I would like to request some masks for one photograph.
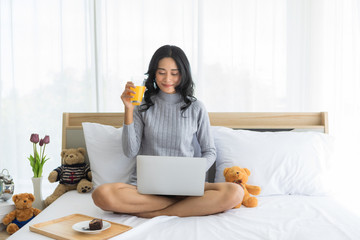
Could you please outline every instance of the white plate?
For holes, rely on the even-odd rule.
[[[88,233],[93,234],[98,233],[107,229],[110,228],[111,224],[109,222],[103,221],[103,225],[102,229],[96,230],[90,230],[89,227],[89,222],[91,221],[81,221],[83,222],[79,222],[73,225],[72,228],[73,230],[84,233]]]

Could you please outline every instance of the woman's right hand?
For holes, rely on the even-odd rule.
[[[121,100],[122,100],[125,107],[125,110],[132,110],[134,109],[134,105],[131,102],[132,97],[133,97],[130,93],[135,94],[134,90],[131,88],[135,88],[134,82],[128,81],[125,86],[125,88],[121,96]]]

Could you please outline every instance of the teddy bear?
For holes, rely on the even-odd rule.
[[[59,181],[58,185],[54,191],[53,194],[47,197],[44,202],[47,207],[58,198],[66,192],[72,190],[76,190],[80,193],[86,193],[91,191],[93,187],[92,178],[92,174],[89,165],[85,163],[85,148],[72,148],[70,149],[63,149],[61,153],[61,160],[62,162],[61,166],[55,169],[49,174],[48,179],[51,183]]]
[[[242,204],[247,207],[256,207],[258,203],[258,201],[256,197],[252,197],[249,193],[253,195],[259,195],[261,190],[262,189],[258,186],[246,184],[250,175],[250,171],[246,168],[241,168],[237,166],[233,166],[233,167],[224,169],[223,174],[225,178],[226,182],[232,182],[240,185],[244,190],[244,196],[242,202],[243,203],[240,203],[236,206],[233,208],[239,208]]]
[[[19,194],[13,195],[12,199],[15,205],[15,210],[9,213],[4,217],[2,221],[4,225],[8,225],[7,226],[6,230],[10,235],[14,233],[30,221],[37,215],[42,211],[40,210],[32,207],[32,203],[34,202],[35,198],[33,194],[29,193],[21,193]]]

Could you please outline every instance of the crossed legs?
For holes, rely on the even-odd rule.
[[[232,208],[242,201],[244,194],[243,190],[238,184],[226,183],[206,183],[204,195],[200,197],[171,198],[157,195],[149,195],[139,194],[135,186],[122,183],[114,183],[101,185],[95,189],[92,195],[95,204],[103,210],[129,214],[148,218],[163,215],[186,217],[187,216],[199,216],[208,215],[225,211]]]

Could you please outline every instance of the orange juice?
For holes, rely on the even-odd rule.
[[[133,96],[131,100],[132,104],[135,105],[140,105],[142,101],[143,96],[146,88],[145,86],[136,86],[135,88],[131,88],[135,91],[135,94],[130,94]]]

